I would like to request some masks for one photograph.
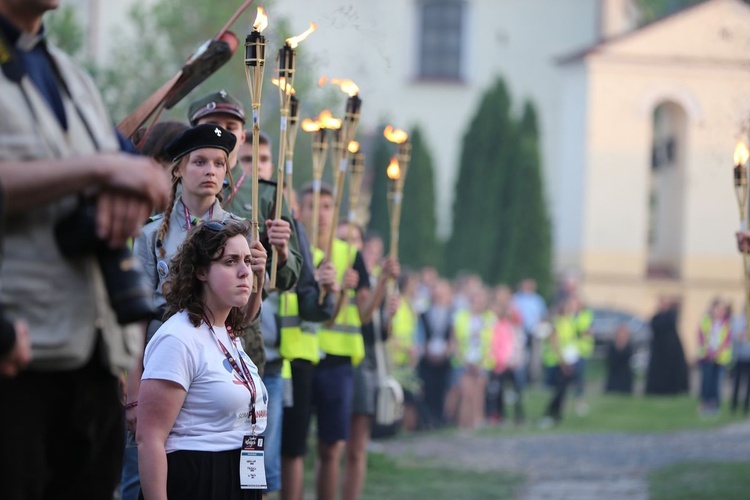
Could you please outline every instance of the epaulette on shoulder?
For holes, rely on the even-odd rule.
[[[153,215],[148,219],[147,223],[150,223],[158,221],[164,218],[164,214],[162,213],[154,215]]]
[[[227,218],[232,220],[239,221],[244,221],[247,220],[243,217],[241,217],[230,212],[226,212]]]

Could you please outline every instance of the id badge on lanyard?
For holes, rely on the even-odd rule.
[[[265,439],[263,436],[247,435],[243,438],[240,460],[240,477],[241,489],[267,489],[264,461],[264,443]]]

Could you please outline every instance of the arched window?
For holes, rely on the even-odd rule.
[[[421,0],[418,5],[420,27],[418,77],[422,79],[439,80],[460,80],[462,76],[462,57],[464,38],[464,23],[466,2],[462,0]]]
[[[687,135],[687,115],[680,105],[671,101],[662,101],[654,110],[653,119],[652,156],[650,182],[648,237],[648,276],[658,278],[679,278],[681,270],[680,266],[683,255],[683,228],[685,169],[685,154]]]

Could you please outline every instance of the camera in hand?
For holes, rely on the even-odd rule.
[[[96,254],[104,279],[111,305],[116,314],[118,323],[127,324],[152,318],[154,313],[151,296],[153,292],[145,285],[141,263],[127,246],[119,249],[112,249],[96,236],[96,208],[93,201],[86,200],[81,202],[77,210],[67,217],[59,221],[55,227],[55,237],[61,253],[68,258],[74,258]]]

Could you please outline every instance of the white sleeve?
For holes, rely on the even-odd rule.
[[[144,358],[144,369],[141,380],[152,379],[158,379],[171,381],[180,384],[187,392],[195,375],[197,365],[194,355],[186,344],[175,335],[155,335],[147,346]]]

